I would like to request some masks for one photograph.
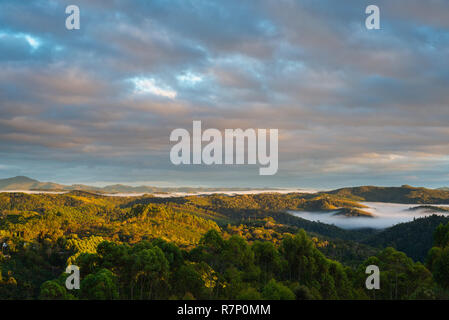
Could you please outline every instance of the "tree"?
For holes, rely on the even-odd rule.
[[[234,266],[240,270],[249,269],[254,263],[254,254],[251,250],[246,241],[242,238],[238,236],[232,236],[224,243],[223,247],[223,251],[221,255],[224,266]]]
[[[298,285],[296,289],[295,287],[294,293],[296,297],[296,300],[313,300],[314,298],[313,294],[310,292],[309,288],[303,285]]]
[[[57,280],[50,280],[52,281],[48,281],[44,282],[41,286],[40,293],[40,299],[43,300],[63,300],[68,298],[66,297],[68,297],[66,288],[60,284],[59,284]]]
[[[372,257],[366,260],[358,269],[358,285],[364,288],[366,276],[365,272],[367,265],[375,265],[379,267],[380,271],[380,289],[373,291],[365,290],[368,295],[380,299],[387,299],[391,300],[402,299],[408,299],[418,290],[432,286],[432,274],[419,262],[415,262],[405,254],[390,247],[381,251],[376,257]]]
[[[297,281],[302,284],[309,286],[315,285],[315,282],[320,280],[323,274],[328,272],[329,265],[327,260],[324,256],[315,246],[312,240],[307,235],[304,230],[301,229],[294,237],[289,236],[284,239],[281,244],[280,249],[281,254],[287,262],[287,271],[290,280]]]
[[[224,246],[224,241],[220,234],[215,230],[210,230],[202,237],[199,243],[206,248],[211,251],[215,253],[220,253]]]
[[[256,241],[252,246],[252,251],[254,252],[255,262],[261,269],[262,273],[263,281],[266,282],[273,277],[278,273],[281,273],[281,259],[278,251],[271,242],[266,242]]]
[[[294,300],[295,296],[293,292],[287,287],[277,282],[273,279],[271,279],[263,289],[262,294],[262,295],[264,299],[273,300]]]
[[[184,260],[181,250],[173,243],[170,243],[164,240],[160,239],[154,239],[152,242],[153,245],[159,247],[163,252],[166,258],[169,263],[171,269],[177,269],[183,264]]]
[[[140,290],[140,299],[144,299],[144,293],[147,292],[146,298],[151,299],[159,297],[158,291],[154,290],[160,288],[168,278],[169,264],[162,250],[158,247],[152,247],[145,249],[146,245],[142,243],[139,249],[141,250],[134,253],[131,257],[133,263],[131,269],[132,275],[133,273],[134,282]]]
[[[118,299],[119,295],[117,281],[116,276],[109,270],[104,268],[93,274],[90,274],[82,280],[81,285],[81,290],[80,294],[82,299],[101,300],[109,300]]]
[[[449,289],[449,223],[445,225],[440,224],[436,229],[434,233],[434,247],[429,251],[427,259],[427,264],[432,272],[435,279],[438,285],[445,289]]]
[[[442,249],[441,249],[438,256],[434,260],[432,264],[432,269],[433,275],[437,283],[442,287],[446,289],[449,289],[449,246]]]
[[[241,291],[240,293],[236,298],[239,300],[261,300],[262,298],[261,294],[254,288],[250,287]]]
[[[445,225],[441,224],[435,229],[434,236],[434,246],[437,247],[445,247],[449,245],[449,223]]]
[[[177,295],[181,297],[185,296],[185,294],[190,293],[193,297],[198,298],[202,298],[204,293],[204,282],[201,277],[201,275],[197,272],[195,268],[192,264],[188,264],[180,267],[172,276],[171,280],[172,286]]]

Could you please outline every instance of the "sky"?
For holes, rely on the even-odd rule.
[[[431,187],[449,186],[449,0],[349,0],[345,1],[317,0],[196,0],[104,1],[94,0],[30,1],[0,0],[0,178],[24,175],[44,181],[97,184],[123,183],[168,186],[284,187],[326,188],[362,185],[408,185]],[[275,128],[279,130],[279,170],[274,176],[260,176],[258,165],[173,165],[169,159],[171,131],[179,127],[191,131],[193,120],[201,120],[204,128]],[[80,30],[67,30],[65,7],[76,4],[80,10]],[[365,8],[373,4],[380,8],[380,30],[367,30]]]

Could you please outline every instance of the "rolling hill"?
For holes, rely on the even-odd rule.
[[[359,187],[343,188],[327,192],[324,194],[330,194],[345,199],[356,201],[385,202],[413,204],[449,204],[449,191],[438,189],[429,189],[404,185],[400,187],[386,187],[364,186]]]
[[[42,182],[23,176],[16,176],[16,177],[4,179],[0,179],[0,190],[30,190],[41,189],[56,190],[60,190],[65,188],[65,186],[58,184],[50,182]]]
[[[441,224],[447,224],[449,221],[449,217],[435,215],[416,219],[410,222],[398,224],[373,235],[362,241],[362,243],[375,247],[380,248],[391,246],[398,250],[406,253],[410,257],[416,261],[424,262],[433,243],[433,234],[436,228]]]
[[[81,184],[66,185],[50,182],[43,182],[23,176],[17,176],[12,178],[0,179],[0,190],[7,191],[15,190],[20,191],[65,191],[78,190],[101,193],[156,193],[179,192],[189,193],[204,192],[215,192],[238,191],[244,191],[255,190],[251,188],[211,188],[189,187],[168,187],[142,186],[131,186],[120,184],[108,185],[104,187],[97,187]]]

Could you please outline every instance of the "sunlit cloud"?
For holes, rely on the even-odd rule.
[[[175,99],[177,95],[177,92],[168,87],[164,87],[156,85],[155,79],[151,78],[136,77],[129,80],[134,83],[135,88],[134,92],[137,94],[150,94],[165,97],[171,99]]]
[[[177,76],[177,80],[182,84],[189,85],[194,85],[198,83],[203,81],[203,78],[199,75],[189,72],[188,72]]]
[[[37,49],[40,45],[40,44],[39,40],[29,35],[24,35],[24,36],[26,40],[33,49]]]
[[[40,39],[29,34],[21,33],[0,32],[0,39],[5,39],[9,38],[22,39],[26,41],[31,48],[33,50],[34,50],[38,49],[41,45],[41,41]]]

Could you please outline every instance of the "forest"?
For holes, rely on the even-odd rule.
[[[96,299],[243,299],[247,300],[362,299],[402,300],[415,299],[449,299],[449,220],[447,216],[434,214],[382,230],[369,229],[347,230],[331,225],[310,221],[288,214],[285,210],[332,210],[336,209],[363,210],[364,205],[358,202],[367,198],[379,200],[383,191],[368,187],[363,190],[349,189],[317,194],[281,194],[271,193],[231,196],[220,194],[162,198],[149,195],[131,197],[109,196],[83,191],[72,191],[62,194],[29,194],[14,192],[0,193],[0,299]],[[440,190],[433,194],[405,186],[386,201],[412,199],[414,203],[443,203],[448,193]],[[365,286],[367,265],[377,265],[380,270],[381,289],[368,291]],[[68,274],[64,271],[69,264],[80,267],[81,283],[79,290],[68,290],[64,284]]]

